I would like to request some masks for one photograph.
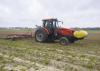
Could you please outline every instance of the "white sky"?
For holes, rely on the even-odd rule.
[[[45,18],[57,18],[65,23],[63,25],[66,27],[100,27],[100,0],[0,0],[0,27],[34,27],[36,25],[40,25],[42,24],[41,20]]]

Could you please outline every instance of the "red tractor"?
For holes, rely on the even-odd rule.
[[[64,45],[70,43],[74,43],[76,40],[83,39],[87,34],[84,33],[84,32],[80,34],[84,34],[85,34],[85,35],[78,38],[76,35],[77,35],[77,33],[75,30],[65,28],[59,27],[59,24],[57,23],[62,22],[57,20],[59,19],[55,19],[51,18],[53,19],[46,19],[42,20],[43,22],[43,26],[41,27],[42,26],[38,26],[36,31],[35,32],[35,40],[39,42],[45,42],[59,40],[60,43]],[[80,33],[78,33],[79,35]]]

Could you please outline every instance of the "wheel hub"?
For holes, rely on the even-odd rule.
[[[38,41],[42,41],[43,39],[43,34],[41,33],[39,34],[38,35],[37,33],[36,38]]]

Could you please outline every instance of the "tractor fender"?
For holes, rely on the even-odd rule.
[[[45,28],[43,28],[48,35],[49,35],[49,31]]]
[[[46,28],[40,27],[38,28],[37,28],[35,32],[39,31],[37,30],[45,31],[45,32],[48,36],[49,32]]]

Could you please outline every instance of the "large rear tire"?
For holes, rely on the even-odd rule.
[[[37,30],[35,33],[35,40],[39,42],[45,42],[47,38],[47,35],[45,31],[43,30]]]

